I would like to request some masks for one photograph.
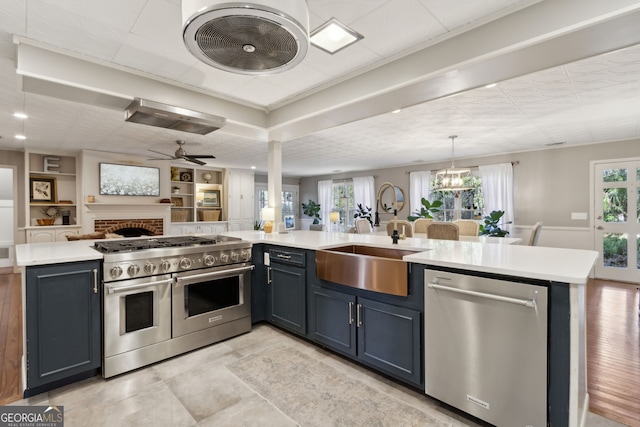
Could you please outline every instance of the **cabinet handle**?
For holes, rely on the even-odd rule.
[[[98,292],[98,273],[97,269],[93,269],[94,282],[94,286],[93,288],[94,294],[97,294]]]
[[[354,321],[353,316],[353,302],[348,302],[349,312],[349,325],[353,324]]]
[[[289,255],[277,254],[277,257],[282,259],[289,260],[291,259],[291,255]]]
[[[270,285],[271,283],[271,269],[269,266],[267,269],[267,285]]]
[[[356,308],[357,308],[356,312],[357,316],[357,327],[361,327],[363,325],[362,320],[362,316],[361,312],[362,306],[361,304],[357,304]]]

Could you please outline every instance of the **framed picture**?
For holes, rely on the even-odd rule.
[[[99,190],[101,195],[128,196],[160,196],[160,168],[121,164],[100,163],[99,168]]]
[[[57,203],[57,198],[56,177],[30,177],[30,202],[35,203]]]
[[[220,207],[220,190],[203,190],[203,196],[202,207]]]

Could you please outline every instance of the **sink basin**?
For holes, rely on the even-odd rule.
[[[402,257],[417,252],[403,249],[383,248],[355,245],[348,245],[329,249],[316,251],[316,273],[318,278],[351,287],[382,293],[401,296],[408,296],[408,282],[409,278],[408,269],[408,263],[402,261]]]

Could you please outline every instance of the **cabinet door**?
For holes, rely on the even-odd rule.
[[[238,170],[230,170],[228,173],[228,221],[238,221],[239,230],[253,230],[254,200],[254,172]],[[230,224],[230,230],[235,231],[234,226]]]
[[[213,227],[213,231],[216,235],[217,234],[223,233],[227,231],[227,225],[226,223],[223,223],[219,224],[214,224]]]
[[[417,311],[374,301],[363,298],[358,298],[358,358],[368,364],[399,378],[417,385],[421,385],[421,353],[420,349],[421,337],[421,328],[420,313]]]
[[[183,235],[184,233],[184,227],[182,226],[171,225],[170,230],[170,235]]]
[[[356,357],[356,320],[355,316],[356,296],[349,295],[315,286],[311,286],[310,306],[309,310],[310,318],[310,338],[317,342],[342,353]]]
[[[67,236],[72,236],[79,235],[80,228],[73,228],[71,229],[57,229],[56,232],[56,242],[62,242],[67,241]]]
[[[213,224],[212,224],[204,223],[206,224],[202,224],[198,225],[198,233],[202,233],[213,234],[214,232],[214,228]]]
[[[268,296],[268,305],[267,312],[268,320],[275,324],[302,335],[306,334],[306,291],[305,268],[297,267],[272,262],[270,269],[270,288]]]
[[[56,234],[54,229],[48,228],[50,229],[34,230],[29,230],[27,233],[27,243],[49,243],[54,242],[56,238]]]
[[[26,273],[27,388],[31,389],[83,373],[94,371],[101,366],[101,295],[98,280],[100,276],[100,264],[96,261],[32,267],[28,267]]]

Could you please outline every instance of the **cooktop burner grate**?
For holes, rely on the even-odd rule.
[[[94,248],[99,251],[105,253],[130,252],[148,249],[176,247],[192,247],[208,245],[214,245],[220,243],[215,239],[193,236],[180,236],[178,237],[157,238],[109,241],[99,241],[95,243]]]

